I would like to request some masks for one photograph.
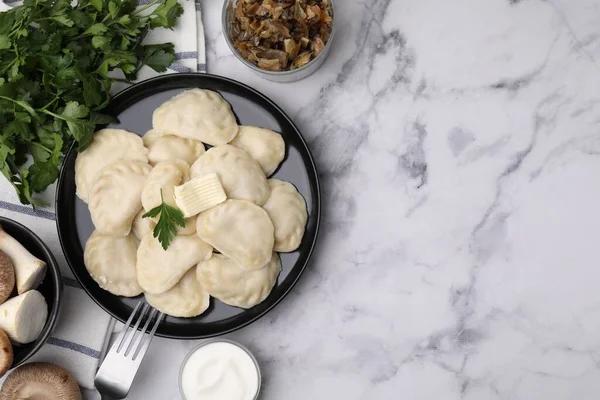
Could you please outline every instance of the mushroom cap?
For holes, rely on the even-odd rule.
[[[0,391],[0,400],[36,399],[37,400],[81,400],[82,396],[78,384],[71,374],[63,368],[50,363],[38,362],[25,364],[15,369],[6,379]]]
[[[13,348],[9,338],[4,331],[0,329],[0,377],[2,377],[10,368],[12,364],[13,360]]]
[[[10,259],[7,254],[0,250],[0,304],[7,300],[11,294],[14,288],[15,284],[15,276],[14,267]]]

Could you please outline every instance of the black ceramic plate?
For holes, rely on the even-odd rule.
[[[0,224],[7,233],[15,239],[29,251],[34,256],[46,262],[47,266],[46,274],[40,285],[36,289],[42,294],[46,301],[48,308],[48,317],[42,331],[36,340],[27,344],[13,346],[13,354],[14,358],[11,368],[14,368],[23,363],[33,355],[41,348],[48,338],[58,317],[62,286],[61,276],[58,264],[50,250],[39,237],[30,230],[21,224],[8,218],[0,217]],[[11,297],[16,296],[16,288]]]
[[[305,141],[293,123],[278,106],[256,90],[240,83],[226,78],[204,74],[187,73],[162,76],[139,83],[125,90],[113,98],[108,108],[108,113],[119,119],[119,123],[108,126],[128,130],[142,135],[151,128],[152,112],[163,102],[186,89],[200,88],[218,91],[231,105],[239,124],[264,127],[281,133],[286,142],[286,158],[273,177],[293,183],[306,200],[309,217],[305,235],[299,249],[293,253],[281,254],[282,270],[277,283],[270,295],[264,302],[248,310],[228,306],[212,298],[210,308],[203,314],[194,318],[167,317],[158,329],[157,334],[164,337],[187,339],[205,338],[224,334],[240,328],[258,319],[270,310],[290,291],[307,265],[317,237],[320,215],[320,198],[317,172]],[[56,205],[57,225],[63,251],[71,269],[87,293],[105,310],[120,321],[125,321],[140,298],[125,298],[116,296],[100,288],[86,271],[83,260],[83,248],[93,229],[87,205],[75,196],[74,168],[76,153],[72,148],[66,156],[58,183]]]

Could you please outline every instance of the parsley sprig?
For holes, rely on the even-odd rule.
[[[161,204],[142,215],[143,218],[152,218],[159,217],[156,225],[153,231],[153,236],[159,240],[164,250],[167,250],[171,242],[177,234],[177,226],[185,227],[185,220],[182,211],[175,207],[169,205],[164,202],[162,190],[161,188]]]
[[[142,41],[150,30],[157,28],[173,28],[183,9],[177,0],[155,0],[137,10],[135,0],[78,0],[74,3],[70,0],[24,0],[24,4],[0,14],[0,171],[14,186],[24,204],[38,204],[33,194],[42,191],[57,179],[63,154],[75,140],[80,151],[87,147],[98,127],[114,120],[101,112],[109,102],[109,89],[116,80],[130,82],[135,79],[141,67],[146,65],[161,73],[175,60],[173,43],[143,45]],[[114,70],[119,70],[122,78],[115,78]],[[32,162],[29,167],[23,167],[28,160]]]

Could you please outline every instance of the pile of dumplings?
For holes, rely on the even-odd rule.
[[[235,307],[250,308],[265,300],[276,283],[281,269],[281,262],[277,252],[295,251],[301,243],[308,217],[305,200],[291,183],[266,178],[273,174],[285,157],[285,143],[280,134],[267,129],[248,126],[239,126],[229,104],[216,92],[198,89],[182,92],[154,110],[151,130],[142,137],[122,129],[104,129],[97,132],[91,145],[76,158],[75,175],[78,198],[87,203],[95,229],[85,245],[84,260],[87,271],[100,287],[118,296],[134,297],[143,293],[150,304],[168,315],[179,317],[193,317],[201,314],[209,307],[211,295],[224,303]],[[217,174],[228,200],[185,220],[185,227],[177,227],[178,233],[166,251],[152,234],[157,220],[142,218],[143,214],[164,202],[175,207],[174,188],[190,180],[209,174]]]

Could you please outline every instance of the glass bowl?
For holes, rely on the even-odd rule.
[[[270,71],[260,68],[254,64],[245,59],[234,46],[230,34],[230,22],[233,15],[233,7],[237,4],[237,0],[225,0],[222,12],[222,30],[226,41],[233,54],[244,64],[257,74],[267,80],[283,83],[298,81],[309,76],[319,69],[325,61],[329,53],[333,43],[336,29],[336,15],[333,0],[328,0],[331,7],[332,19],[332,28],[330,36],[324,48],[319,55],[302,67],[293,70],[285,71]]]
[[[199,349],[205,346],[216,343],[227,343],[237,347],[245,352],[251,359],[254,364],[256,369],[258,382],[257,387],[256,393],[253,400],[257,400],[261,389],[261,385],[262,379],[260,368],[258,363],[256,359],[252,353],[244,346],[237,342],[228,339],[220,338],[215,339],[211,339],[203,342],[194,348],[188,353],[184,359],[180,368],[178,381],[180,394],[183,400],[187,400],[183,391],[182,378],[184,368],[187,362],[192,355]]]

